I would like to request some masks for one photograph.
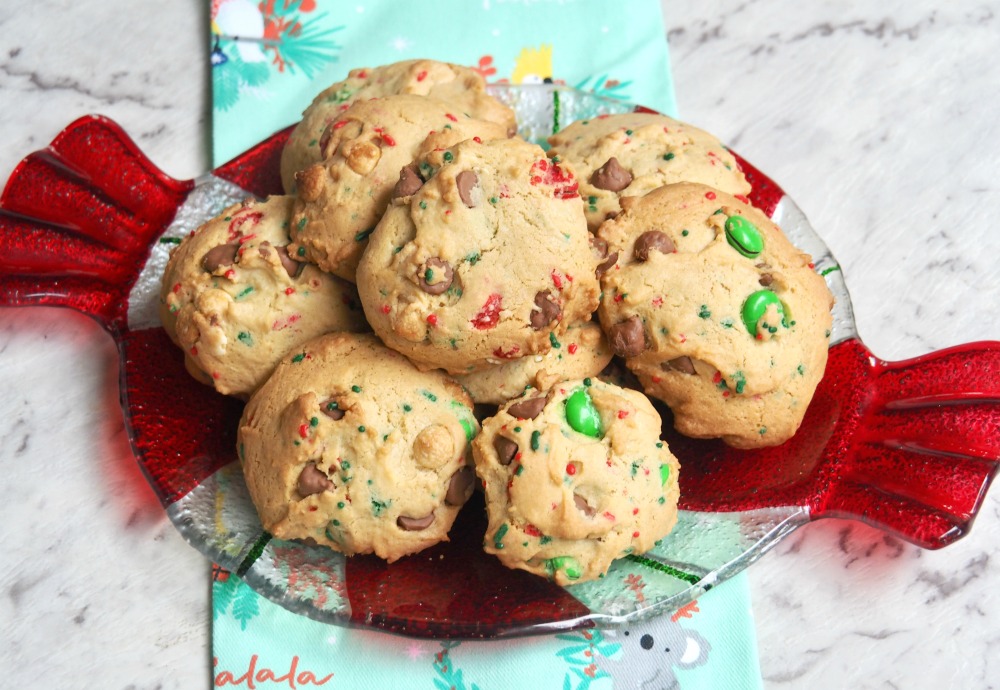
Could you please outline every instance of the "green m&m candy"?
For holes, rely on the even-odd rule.
[[[758,256],[763,249],[764,244],[763,239],[758,229],[741,215],[729,216],[725,223],[725,232],[728,243],[738,252],[745,257],[752,258]]]
[[[545,561],[545,567],[550,576],[553,576],[557,571],[562,570],[568,580],[575,580],[581,578],[582,570],[578,561],[573,556],[559,556]]]
[[[753,336],[757,337],[758,323],[768,310],[771,305],[775,305],[783,323],[784,319],[784,308],[776,293],[771,290],[761,290],[751,294],[745,301],[742,308],[742,319],[749,333]],[[771,326],[776,327],[777,323]]]
[[[580,388],[572,393],[565,401],[565,412],[567,421],[570,427],[581,433],[594,438],[600,438],[603,434],[601,418],[586,388]]]

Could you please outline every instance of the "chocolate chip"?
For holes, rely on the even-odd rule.
[[[597,188],[614,192],[618,192],[623,190],[631,184],[633,177],[629,171],[622,167],[615,157],[611,157],[605,163],[593,173],[590,179],[590,183]]]
[[[344,410],[340,409],[337,401],[332,399],[320,403],[320,409],[322,413],[331,419],[336,420],[342,419],[345,415]]]
[[[534,303],[538,309],[532,311],[529,318],[532,328],[537,331],[547,327],[553,321],[557,319],[561,315],[562,309],[558,302],[553,300],[551,294],[547,291],[540,291],[535,294]]]
[[[576,507],[588,517],[593,517],[596,513],[596,509],[589,504],[583,497],[578,494],[574,493],[574,502]]]
[[[627,320],[611,326],[608,330],[608,337],[613,351],[619,356],[626,358],[638,356],[645,350],[645,339],[643,325],[639,316],[633,316]]]
[[[463,202],[467,207],[472,208],[476,205],[471,196],[472,189],[478,184],[478,177],[475,172],[468,170],[464,170],[457,175],[455,179],[456,186],[460,197]]]
[[[538,416],[546,404],[546,400],[545,396],[540,396],[518,402],[510,406],[507,411],[513,416],[519,419],[533,419]]]
[[[411,163],[402,167],[399,174],[399,178],[392,192],[392,199],[410,196],[418,191],[423,186],[423,181],[419,174],[417,163]]]
[[[472,493],[474,483],[475,475],[473,468],[466,465],[454,473],[449,481],[445,499],[445,503],[450,506],[461,506],[468,500]]]
[[[335,485],[325,474],[316,467],[316,464],[311,462],[305,465],[299,476],[297,483],[297,487],[298,493],[302,496],[307,496],[333,489]]]
[[[286,246],[278,246],[276,250],[281,264],[289,276],[294,278],[301,274],[305,266],[303,262],[298,261],[291,257]]]
[[[453,281],[454,272],[450,264],[442,259],[435,257],[431,257],[425,264],[418,277],[418,281],[421,288],[425,293],[433,295],[440,295],[447,291]]]
[[[213,273],[221,267],[230,266],[235,263],[237,254],[239,249],[239,244],[235,243],[230,243],[217,246],[207,252],[203,258],[202,263],[203,269],[209,273]]]
[[[614,266],[618,258],[618,253],[613,251],[606,260],[597,266],[596,271],[597,278],[599,278]]]
[[[675,249],[674,242],[663,232],[657,230],[653,230],[642,233],[636,240],[633,247],[633,256],[639,261],[644,262],[648,260],[651,251],[657,251],[664,254],[674,253]]]
[[[759,278],[759,284],[766,287],[771,285],[774,279],[772,274],[768,273],[763,273]]]
[[[506,466],[511,463],[518,452],[519,448],[517,443],[503,436],[496,436],[493,443],[493,446],[498,456],[498,460],[500,464]]]
[[[661,369],[668,371],[676,371],[687,374],[692,375],[696,374],[696,370],[690,357],[686,356],[682,356],[671,360],[661,363]]]
[[[609,254],[609,247],[607,242],[601,238],[594,236],[590,236],[590,243],[591,249],[597,259],[602,260],[596,268],[596,276],[599,278],[612,267],[616,263],[618,254],[616,252]]]
[[[422,517],[416,517],[400,516],[397,520],[397,526],[406,531],[419,531],[427,528],[434,522],[435,516],[433,511],[427,515]]]

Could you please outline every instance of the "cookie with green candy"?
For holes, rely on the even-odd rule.
[[[250,494],[265,530],[279,538],[309,540],[348,555],[372,553],[391,562],[445,540],[457,514],[472,493],[475,481],[469,444],[480,428],[465,390],[440,371],[423,372],[370,335],[336,334],[310,341],[280,363],[276,371],[248,402],[238,428],[238,450]]]
[[[650,401],[642,393],[590,378],[558,382],[546,393],[531,392],[502,406],[497,414],[483,422],[483,431],[473,443],[476,471],[484,485],[489,522],[483,548],[509,567],[523,569],[565,585],[601,577],[616,558],[649,550],[676,525],[679,463],[659,437],[661,420]]]
[[[825,369],[833,299],[824,279],[815,272],[810,257],[794,247],[770,219],[742,199],[700,184],[682,183],[665,186],[643,197],[623,199],[624,213],[602,225],[598,235],[616,255],[616,264],[603,274],[600,319],[613,349],[639,379],[646,393],[667,403],[673,412],[677,430],[692,437],[719,437],[732,446],[746,448],[780,444],[796,432]]]

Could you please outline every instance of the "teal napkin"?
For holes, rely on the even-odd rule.
[[[351,68],[425,57],[467,65],[479,70],[489,82],[530,83],[548,79],[677,115],[660,3],[656,0],[628,0],[613,5],[605,0],[425,0],[421,2],[305,0],[214,0],[212,4],[213,156],[218,165],[296,120],[318,91],[345,77]],[[213,577],[213,680],[216,687],[279,688],[428,688],[464,690],[519,687],[605,690],[636,687],[758,689],[761,679],[746,575],[738,575],[674,614],[642,622],[626,630],[588,630],[501,641],[436,641],[393,636],[371,630],[331,626],[291,613],[256,594],[236,576],[217,568]]]
[[[660,4],[652,0],[628,0],[613,4],[603,0],[424,0],[420,1],[358,0],[337,3],[332,0],[216,0],[212,3],[213,155],[216,164],[223,163],[274,132],[299,120],[302,112],[321,89],[346,77],[349,69],[417,58],[428,58],[476,67],[489,82],[529,83],[551,79],[672,114],[677,113]]]
[[[635,688],[756,690],[761,684],[746,575],[738,575],[672,615],[664,615],[621,630],[582,630],[536,637],[491,641],[419,640],[370,630],[331,626],[293,613],[257,595],[235,575],[217,569],[213,586],[213,680],[216,687],[250,687],[250,681],[263,690],[288,687],[292,678],[300,689],[318,686],[356,690],[408,688],[480,690],[513,688],[591,690]]]

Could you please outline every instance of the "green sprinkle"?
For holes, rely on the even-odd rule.
[[[298,363],[304,360],[306,356],[305,352],[297,354],[290,360],[294,363]]]
[[[476,432],[475,427],[471,424],[469,420],[465,419],[459,419],[460,423],[465,433],[467,440],[470,441],[476,436]]]
[[[254,291],[253,286],[248,286],[236,295],[234,299],[238,300],[248,295]]]
[[[303,217],[298,220],[297,226],[298,230],[302,230],[306,225],[308,221],[307,217]],[[304,251],[302,247],[300,247],[300,251]]]
[[[364,433],[366,431],[366,427],[364,425],[360,425],[359,427],[358,425],[358,430],[360,433]]]
[[[451,162],[454,158],[453,154],[449,151],[445,151],[443,155],[443,160],[446,162]]]
[[[493,204],[491,205],[496,205],[499,201],[498,197],[494,196],[493,196],[489,198],[489,203]]]
[[[426,210],[427,206],[426,201],[422,200],[421,199],[418,204],[421,210]]]
[[[354,240],[357,242],[361,242],[367,239],[369,235],[373,232],[375,228],[373,227],[366,230],[360,232],[355,235]]]
[[[515,426],[514,428],[514,432],[516,433],[520,433],[522,430],[523,429],[519,426]]]
[[[833,272],[842,270],[839,265],[834,265],[820,271],[820,275],[825,277],[827,275]]]
[[[519,476],[523,473],[524,469],[524,465],[518,465],[518,466],[515,472],[515,476]]]
[[[237,337],[239,341],[243,342],[246,346],[252,346],[254,342],[250,333],[246,331],[239,332]]]
[[[583,379],[583,382],[584,386],[589,387],[593,384],[591,378],[588,377]]]
[[[432,268],[426,268],[424,275],[424,281],[429,284],[431,284],[433,280],[434,276],[434,272]]]
[[[765,435],[767,433],[767,429],[766,426],[762,426],[759,430],[759,432],[757,432],[761,435]]]
[[[465,257],[468,262],[473,265],[477,264],[481,257],[480,252],[473,252]]]
[[[432,402],[437,402],[438,399],[436,395],[426,390],[421,392],[424,397]]]
[[[549,337],[550,342],[553,348],[557,349],[561,348],[561,344],[556,337],[554,332],[550,332]]]
[[[412,411],[412,406],[408,404],[404,403],[403,408],[404,412],[408,412]]]
[[[729,318],[725,318],[720,322],[723,327],[728,329],[733,327],[734,323],[733,319]]]
[[[341,501],[337,503],[337,507],[338,509],[342,509],[345,507],[345,503]]]
[[[392,501],[383,501],[372,498],[371,503],[371,509],[374,516],[380,516],[383,511],[387,509],[391,502]]]
[[[805,368],[803,364],[799,364],[797,367],[797,371],[799,374],[804,376],[805,372]]]
[[[359,393],[363,390],[362,389],[361,387],[356,385],[352,385],[351,390],[355,393]]]
[[[315,427],[319,425],[319,421],[318,417],[312,417],[309,422],[311,427]]]
[[[539,449],[541,432],[537,430],[532,432],[530,442],[530,446],[533,451],[537,451]]]
[[[675,154],[671,152],[666,153],[662,156],[663,160],[668,161],[672,160],[675,158]]]
[[[552,541],[552,537],[547,535],[544,535],[540,537],[539,541],[540,545],[544,545],[549,543]]]
[[[182,240],[180,238],[172,237],[164,237],[159,239],[159,243],[164,244],[180,244]]]
[[[689,230],[685,229],[683,229],[681,234],[685,237],[689,235]]]
[[[497,530],[494,536],[494,547],[499,550],[504,548],[502,541],[508,530],[509,526],[504,522]]]
[[[351,468],[351,464],[349,461],[343,460],[340,463],[342,469],[347,470]]]
[[[703,319],[707,319],[711,317],[711,313],[707,306],[707,305],[702,304],[699,311],[698,316]]]
[[[306,250],[304,246],[300,246],[299,248],[298,246],[297,252],[296,252],[299,257],[304,257],[306,253]]]
[[[633,134],[633,130],[629,129],[626,129],[625,132],[627,136],[631,136]]]

